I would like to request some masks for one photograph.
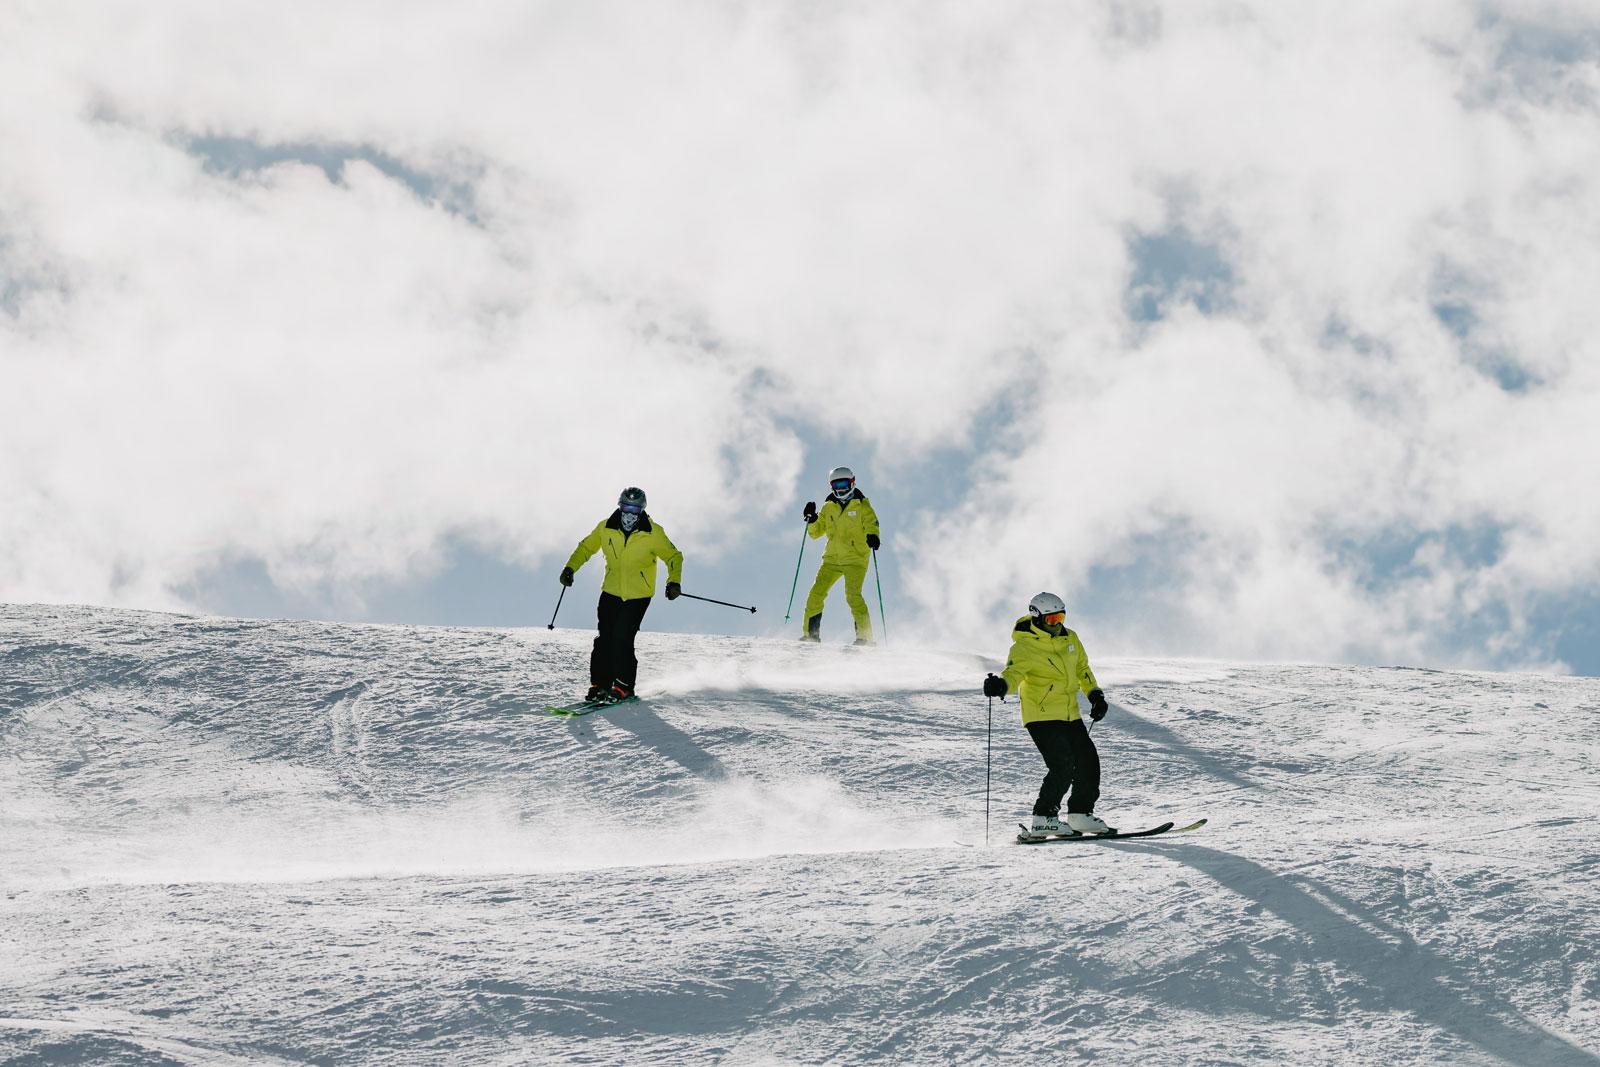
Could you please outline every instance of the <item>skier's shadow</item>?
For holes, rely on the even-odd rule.
[[[1600,1064],[1600,1058],[1516,1013],[1498,990],[1482,988],[1482,979],[1417,942],[1407,930],[1316,880],[1297,873],[1284,875],[1243,857],[1186,842],[1145,843],[1129,842],[1118,847],[1156,854],[1182,862],[1257,907],[1273,914],[1299,931],[1300,939],[1272,943],[1299,945],[1299,955],[1282,959],[1284,967],[1304,974],[1328,963],[1361,980],[1344,988],[1344,995],[1363,1009],[1379,1013],[1402,1013],[1438,1028],[1506,1062],[1526,1065]],[[1179,989],[1174,992],[1192,1008],[1195,998],[1229,996],[1226,992]],[[1238,997],[1231,997],[1221,1010],[1239,1010]],[[1263,1003],[1277,1004],[1277,994],[1264,990]],[[1457,1013],[1441,1011],[1440,1005],[1459,1005]]]
[[[606,719],[629,733],[663,757],[677,764],[690,774],[708,780],[719,780],[728,777],[727,769],[720,760],[702,747],[688,734],[662,719],[655,711],[643,706],[619,708]]]
[[[1235,754],[1230,756],[1197,747],[1185,741],[1172,729],[1131,712],[1122,705],[1112,704],[1115,714],[1114,721],[1118,730],[1190,762],[1203,773],[1241,789],[1260,789],[1263,784],[1246,774],[1231,767],[1230,763],[1249,762],[1248,758]]]

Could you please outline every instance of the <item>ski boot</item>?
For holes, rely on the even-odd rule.
[[[609,687],[597,684],[590,686],[583,702],[592,704],[600,701],[607,691]]]
[[[1102,819],[1091,813],[1068,813],[1065,822],[1066,827],[1079,834],[1093,834],[1097,835],[1112,834],[1116,832],[1114,828],[1109,827]]]
[[[634,686],[619,680],[614,682],[606,691],[602,698],[608,703],[621,703],[634,697]]]
[[[804,643],[820,643],[820,627],[822,615],[820,614],[808,618],[806,628],[800,639]]]

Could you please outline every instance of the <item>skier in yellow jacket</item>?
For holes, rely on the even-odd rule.
[[[1077,833],[1102,834],[1115,831],[1092,812],[1099,796],[1100,768],[1098,753],[1079,713],[1079,692],[1089,698],[1091,719],[1098,722],[1108,711],[1108,703],[1094,676],[1080,637],[1064,625],[1065,605],[1058,595],[1041,591],[1028,603],[1029,614],[1018,620],[1013,628],[1011,649],[1002,676],[988,675],[982,688],[986,696],[1003,698],[1011,690],[1019,694],[1022,720],[1049,769],[1032,810],[1031,838]],[[1071,787],[1065,822],[1059,818],[1060,803]]]
[[[635,638],[654,592],[658,559],[666,564],[668,573],[665,594],[669,601],[679,597],[683,555],[645,510],[646,495],[640,488],[630,487],[620,493],[617,510],[578,544],[561,573],[560,582],[570,588],[576,571],[599,550],[605,556],[605,572],[597,610],[598,630],[590,661],[590,688],[585,700],[622,700],[633,696],[637,671]]]
[[[842,577],[845,582],[846,599],[853,615],[857,645],[873,644],[872,621],[862,590],[871,554],[880,546],[878,518],[868,500],[856,487],[856,479],[849,467],[833,468],[829,475],[830,493],[819,511],[815,502],[807,502],[803,511],[810,538],[828,538],[821,564],[805,605],[805,629],[801,641],[819,642],[823,607],[830,589]]]

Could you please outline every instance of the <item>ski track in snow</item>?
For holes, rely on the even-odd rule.
[[[933,650],[804,648],[789,640],[643,634],[641,703],[570,721],[541,716],[542,704],[572,698],[585,678],[590,634],[237,621],[78,608],[0,606],[0,1063],[165,1064],[1070,1062],[1600,1064],[1600,680],[1392,669],[1098,659],[1113,713],[1094,730],[1106,770],[1101,811],[1123,828],[1209,816],[1210,826],[1186,837],[1033,849],[1009,845],[1043,771],[1010,702],[994,704],[994,815],[984,848],[985,656]]]

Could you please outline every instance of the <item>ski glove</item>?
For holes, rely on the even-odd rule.
[[[1108,704],[1102,689],[1096,688],[1088,693],[1091,709],[1090,716],[1092,720],[1097,722],[1104,718],[1108,710]]]
[[[983,685],[984,695],[988,697],[1004,697],[1009,689],[1005,679],[990,672],[985,679]]]
[[[564,586],[569,587],[573,585],[574,581],[574,571],[569,567],[564,567],[560,575],[560,583]]]
[[[815,502],[808,502],[805,504],[803,513],[805,521],[808,525],[817,521],[818,516]]]
[[[877,534],[870,533],[866,535],[866,544],[870,550],[875,551],[880,547],[881,543],[880,539]]]
[[[681,588],[679,583],[670,581],[665,585],[665,596],[669,601],[677,599],[681,594]]]

